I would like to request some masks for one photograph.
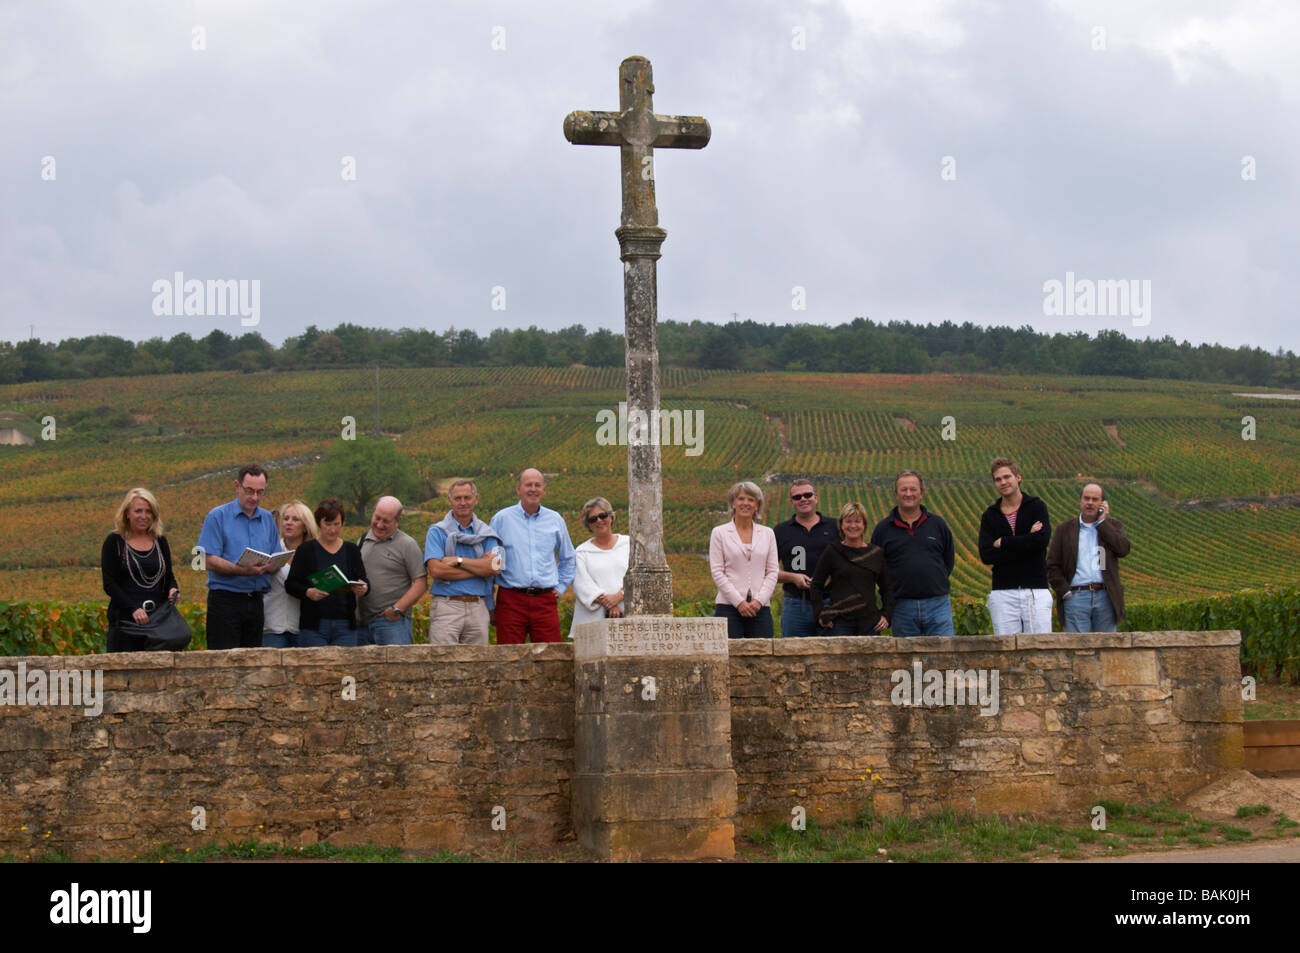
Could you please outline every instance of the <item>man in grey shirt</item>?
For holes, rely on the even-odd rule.
[[[369,631],[368,644],[388,645],[413,644],[411,611],[427,590],[427,580],[422,547],[399,528],[403,505],[393,496],[384,496],[375,504],[370,528],[359,542],[370,588],[360,601],[361,631]]]

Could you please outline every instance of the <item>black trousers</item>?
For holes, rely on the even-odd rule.
[[[207,648],[212,649],[253,648],[261,646],[263,631],[263,612],[262,593],[239,593],[210,588],[207,599]]]

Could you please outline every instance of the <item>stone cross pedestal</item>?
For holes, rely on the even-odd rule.
[[[630,421],[657,422],[660,408],[657,339],[657,262],[666,231],[659,227],[655,202],[653,153],[655,148],[704,148],[710,139],[710,125],[701,117],[655,115],[652,106],[653,81],[650,61],[637,55],[624,60],[620,67],[620,112],[574,111],[564,120],[564,134],[571,143],[618,146],[621,152],[622,188],[622,223],[616,231],[624,264],[629,468],[629,530],[631,550],[624,590],[627,615],[672,615],[671,575],[663,548],[661,453],[648,428],[633,428]]]
[[[728,640],[725,619],[644,617],[600,620],[574,628],[574,665],[576,697],[575,768],[571,789],[574,826],[579,842],[601,859],[618,861],[733,858],[737,787],[732,761]]]

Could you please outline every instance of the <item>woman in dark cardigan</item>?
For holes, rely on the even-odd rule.
[[[357,646],[357,633],[355,628],[356,598],[368,592],[367,578],[359,546],[340,537],[344,516],[343,503],[331,497],[321,502],[314,512],[319,531],[318,538],[303,542],[296,551],[284,587],[287,593],[301,600],[298,639],[299,647],[326,646]],[[310,585],[309,576],[332,565],[336,566],[354,583],[330,593]]]
[[[841,541],[827,546],[814,571],[811,583],[811,604],[820,607],[828,596],[830,604],[822,609],[818,621],[826,635],[864,635],[877,633],[888,627],[893,611],[893,595],[887,572],[883,550],[865,540],[866,512],[861,503],[851,502],[844,505],[837,521]],[[878,588],[882,601],[878,607],[876,596]]]
[[[139,624],[147,624],[150,613],[168,601],[174,602],[178,595],[169,546],[165,537],[157,500],[146,488],[130,489],[115,513],[114,521],[115,531],[107,535],[101,550],[101,572],[104,591],[110,597],[106,638],[108,652],[138,651],[146,648],[143,639],[124,635],[117,626],[122,619],[130,619]]]

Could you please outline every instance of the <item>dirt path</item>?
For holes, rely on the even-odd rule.
[[[1135,854],[1118,857],[1091,858],[1083,861],[1059,861],[1063,863],[1253,863],[1257,862],[1274,863],[1300,863],[1300,839],[1293,838],[1287,841],[1263,844],[1252,844],[1239,846],[1191,847],[1181,850]]]

